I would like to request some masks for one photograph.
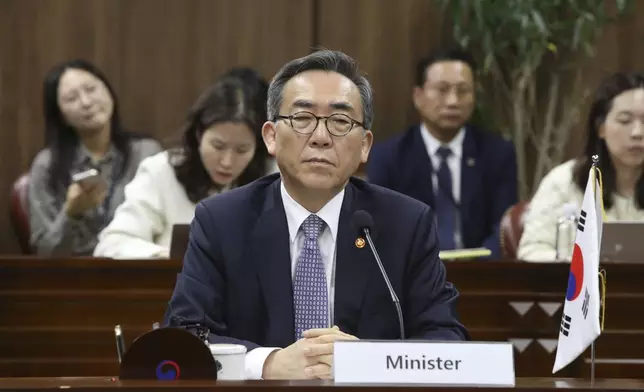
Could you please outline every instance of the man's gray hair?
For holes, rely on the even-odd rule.
[[[297,75],[306,71],[315,70],[329,71],[338,73],[350,79],[358,88],[362,102],[363,112],[363,118],[362,122],[366,129],[371,129],[373,121],[374,115],[373,92],[369,82],[360,72],[357,62],[349,56],[339,51],[321,50],[305,56],[291,61],[282,67],[273,78],[269,86],[268,93],[267,109],[268,119],[273,122],[279,113],[283,100],[283,93],[284,87],[288,81]]]

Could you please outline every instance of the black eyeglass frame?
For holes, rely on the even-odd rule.
[[[324,120],[324,124],[328,132],[332,135],[340,137],[348,135],[355,127],[357,124],[364,129],[367,129],[362,122],[356,120],[345,114],[341,113],[335,113],[328,116],[318,116],[313,113],[306,111],[299,111],[288,116],[280,115],[275,116],[273,122],[277,122],[279,120],[287,120],[291,128],[297,133],[304,135],[309,135],[315,132],[319,124],[320,120]],[[292,122],[294,117],[302,114],[306,114],[311,116],[316,119],[315,127],[311,128],[311,132],[302,132],[298,130],[294,127]],[[349,129],[346,133],[342,134],[338,134],[333,132],[328,126],[328,119],[335,116],[340,116],[347,119],[351,125]]]

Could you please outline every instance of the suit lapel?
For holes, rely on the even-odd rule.
[[[462,213],[462,219],[469,214],[466,213],[475,200],[475,196],[478,194],[480,186],[480,176],[478,173],[477,165],[478,165],[477,159],[476,142],[473,133],[467,128],[463,144],[463,153],[461,165],[461,193],[460,202]]]
[[[358,330],[358,324],[369,275],[369,263],[375,263],[369,250],[368,245],[362,248],[356,247],[356,238],[363,237],[358,230],[353,227],[352,216],[355,211],[362,209],[367,210],[367,206],[361,203],[361,191],[351,183],[345,188],[345,194],[340,215],[336,248],[335,294],[334,301],[334,324],[339,326],[341,330],[354,335]]]
[[[431,206],[434,204],[434,196],[432,179],[433,167],[425,143],[422,138],[420,124],[412,129],[412,143],[408,146],[409,152],[407,156],[408,163],[402,167],[411,168],[412,176],[410,180],[412,183],[411,188],[418,188],[418,199]]]
[[[270,188],[267,194],[263,209],[251,234],[250,249],[250,256],[255,263],[266,306],[269,321],[266,334],[268,341],[275,342],[282,347],[286,347],[294,341],[294,320],[293,311],[290,246],[288,226],[280,193],[280,181],[276,180]]]

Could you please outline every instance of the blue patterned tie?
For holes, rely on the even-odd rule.
[[[437,172],[438,186],[435,199],[435,209],[438,227],[438,233],[441,250],[448,250],[456,248],[455,239],[455,228],[457,212],[453,197],[452,176],[451,172],[447,163],[447,159],[452,153],[451,148],[442,146],[436,151],[441,160],[439,168]]]
[[[312,214],[303,222],[301,227],[305,235],[304,245],[302,249],[297,262],[293,284],[293,294],[295,318],[295,340],[301,339],[303,331],[314,328],[328,328],[328,300],[325,270],[320,251],[318,239],[324,225],[324,221],[316,215]]]

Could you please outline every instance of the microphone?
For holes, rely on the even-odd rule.
[[[364,234],[374,257],[379,267],[388,289],[397,312],[399,324],[401,341],[405,339],[404,325],[400,302],[392,286],[373,242],[370,234],[373,230],[375,225],[374,224],[372,216],[367,212],[363,210],[355,211],[352,217],[352,223],[358,230],[364,232]]]

